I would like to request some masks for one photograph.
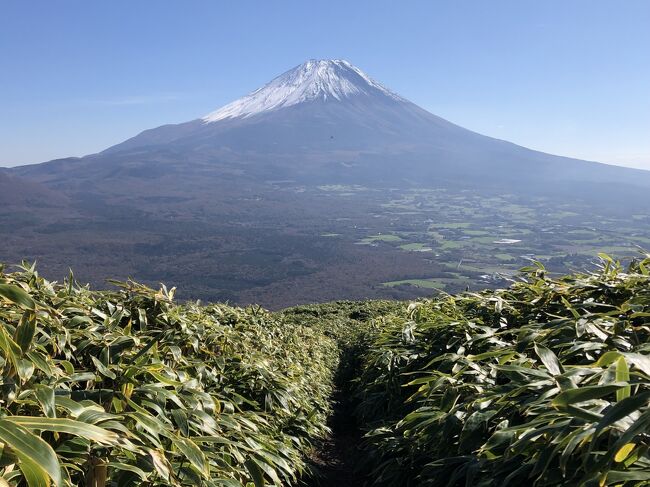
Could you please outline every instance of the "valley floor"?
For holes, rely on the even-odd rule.
[[[618,208],[594,205],[579,199],[566,200],[455,188],[379,188],[356,185],[313,185],[273,181],[238,191],[228,187],[210,188],[210,193],[188,193],[182,198],[158,198],[133,191],[140,199],[75,196],[67,207],[16,207],[0,205],[0,261],[18,263],[24,260],[39,263],[40,270],[61,281],[72,267],[79,280],[106,289],[106,279],[135,279],[156,288],[161,281],[179,286],[178,298],[245,305],[253,303],[275,310],[302,303],[331,301],[341,299],[407,299],[470,290],[507,286],[521,267],[530,265],[531,259],[541,261],[550,272],[561,273],[590,268],[598,251],[626,260],[636,255],[639,247],[650,248],[650,218],[643,207],[631,214]]]

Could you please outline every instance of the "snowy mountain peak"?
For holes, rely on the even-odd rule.
[[[261,88],[205,116],[202,120],[207,123],[230,118],[246,118],[264,112],[291,106],[303,102],[320,100],[325,101],[340,101],[346,98],[359,95],[376,95],[387,96],[398,101],[404,101],[399,96],[393,93],[366,75],[363,71],[344,60],[310,60],[277,77]]]

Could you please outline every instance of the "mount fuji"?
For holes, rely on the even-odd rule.
[[[476,133],[449,122],[421,108],[381,85],[349,62],[342,60],[309,60],[277,77],[261,88],[196,120],[153,128],[95,155],[53,161],[43,164],[14,168],[13,173],[56,188],[72,190],[81,186],[119,192],[122,182],[115,187],[110,180],[139,178],[145,181],[156,180],[154,191],[165,193],[164,177],[170,176],[174,187],[195,191],[195,178],[240,179],[251,182],[284,179],[317,184],[329,183],[395,185],[437,185],[497,187],[544,193],[568,191],[589,195],[606,184],[610,191],[627,193],[626,185],[650,187],[650,172],[550,155]]]
[[[387,150],[403,150],[431,144],[427,139],[436,132],[444,132],[447,136],[471,133],[427,112],[387,89],[348,62],[340,60],[311,60],[284,73],[256,91],[196,120],[175,125],[168,125],[145,131],[135,137],[108,149],[107,154],[145,148],[181,147],[194,150],[228,149],[243,151],[255,150],[274,153],[286,153],[318,151],[369,151],[377,153]]]

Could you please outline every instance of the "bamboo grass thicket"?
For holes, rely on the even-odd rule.
[[[524,269],[520,280],[509,288],[435,297],[415,302],[340,302],[297,307],[274,314],[257,307],[239,308],[218,304],[174,303],[172,289],[153,290],[133,282],[119,283],[117,291],[92,291],[70,279],[61,284],[47,282],[29,265],[14,273],[0,272],[0,485],[163,486],[226,486],[299,485],[308,479],[310,454],[327,433],[333,387],[343,388],[364,436],[357,456],[369,486],[398,486],[605,485],[650,485],[650,256],[645,255],[626,268],[603,254],[595,271],[554,278],[540,264]]]
[[[411,304],[408,310],[380,317],[374,325],[374,335],[366,347],[356,386],[358,419],[365,430],[365,465],[376,485],[407,486],[447,486],[650,485],[650,259],[647,255],[626,269],[603,254],[598,271],[552,279],[540,264],[524,270],[523,280],[506,289],[442,297]]]
[[[314,440],[325,435],[332,376],[338,357],[334,343],[306,327],[281,323],[261,308],[241,309],[223,305],[174,304],[172,289],[153,290],[133,282],[121,283],[118,292],[95,292],[76,284],[72,278],[60,285],[44,280],[32,266],[24,266],[20,273],[0,273],[0,472],[3,484],[36,486],[51,485],[176,485],[211,486],[286,485],[296,481],[304,472],[308,453]]]

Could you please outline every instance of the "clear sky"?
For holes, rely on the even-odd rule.
[[[342,58],[350,61],[389,88],[434,113],[467,128],[546,152],[650,169],[650,0],[422,0],[386,1],[376,0],[278,1],[156,0],[2,0],[0,7],[0,167],[94,153],[151,127],[195,119],[255,89],[282,72],[310,58]]]

